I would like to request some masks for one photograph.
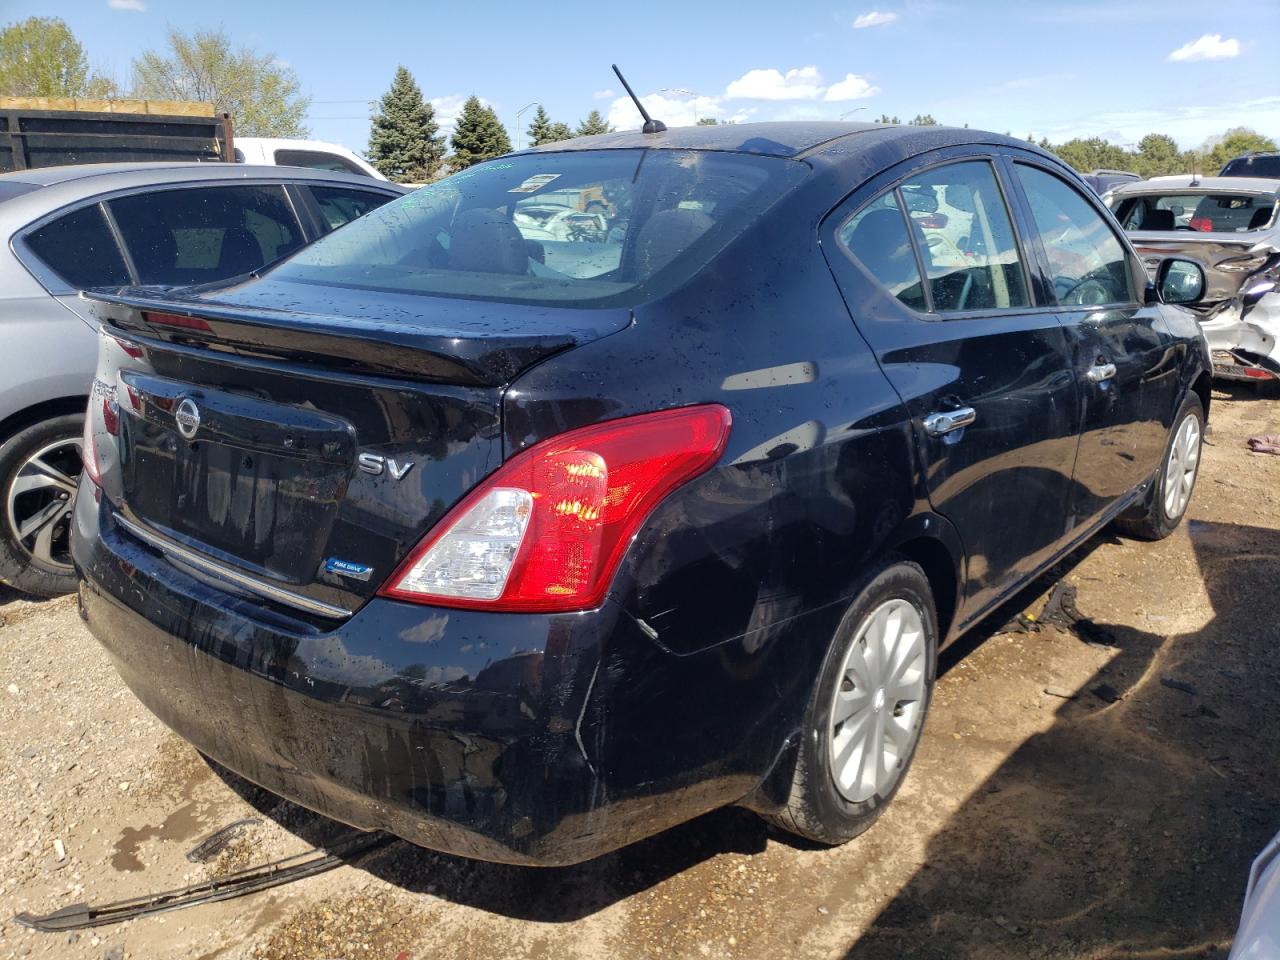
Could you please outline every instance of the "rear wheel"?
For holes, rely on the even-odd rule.
[[[1198,474],[1204,431],[1205,418],[1202,403],[1194,392],[1188,394],[1179,410],[1164,457],[1147,501],[1137,514],[1119,518],[1115,524],[1121,532],[1138,539],[1153,541],[1165,538],[1176,529],[1186,512]]]
[[[0,445],[0,578],[20,591],[48,598],[75,590],[76,577],[68,552],[72,505],[81,468],[82,414],[71,414],[51,418],[20,431]]]
[[[900,561],[887,566],[867,583],[847,612],[832,641],[806,711],[804,733],[787,807],[767,819],[785,830],[809,840],[830,845],[844,843],[866,830],[896,793],[914,755],[928,710],[935,674],[938,636],[936,615],[929,584],[919,565]]]

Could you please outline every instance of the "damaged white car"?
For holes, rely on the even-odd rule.
[[[1190,257],[1204,265],[1207,286],[1203,299],[1190,307],[1197,312],[1213,356],[1214,374],[1219,378],[1257,382],[1280,378],[1280,179],[1237,177],[1200,177],[1188,176],[1163,178],[1115,187],[1106,199],[1151,271],[1157,269],[1161,261],[1171,256]]]

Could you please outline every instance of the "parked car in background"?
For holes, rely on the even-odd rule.
[[[1188,260],[1168,260],[1153,283],[1106,207],[1056,158],[1021,141],[971,130],[831,123],[720,125],[582,138],[504,157],[414,191],[250,279],[183,292],[144,288],[94,294],[104,325],[72,540],[84,619],[140,700],[203,752],[262,786],[346,822],[470,857],[544,866],[585,860],[725,804],[745,804],[808,840],[840,844],[866,829],[895,794],[917,749],[940,650],[1057,560],[1112,521],[1139,538],[1163,538],[1182,520],[1194,485],[1210,392],[1209,358],[1193,315],[1165,302],[1196,299],[1204,272]],[[592,240],[538,239],[518,216],[547,187],[599,191],[628,216],[627,230]],[[939,264],[905,196],[942,196],[971,216],[964,260]]]
[[[1110,205],[1151,271],[1168,256],[1190,256],[1204,265],[1209,286],[1205,298],[1194,307],[1212,351],[1215,375],[1227,379],[1262,382],[1280,377],[1280,273],[1280,178],[1206,177],[1183,176],[1120,186],[1109,196]]]
[[[1228,161],[1219,173],[1220,177],[1244,177],[1280,179],[1280,151],[1262,151],[1249,153]]]
[[[234,141],[235,162],[251,164],[288,166],[348,173],[365,176],[384,181],[388,180],[367,161],[348,149],[339,145],[320,141],[274,138],[237,137]]]
[[[1100,196],[1105,194],[1117,186],[1124,184],[1141,181],[1142,177],[1136,173],[1125,171],[1106,169],[1096,169],[1089,173],[1082,175],[1082,179]]]
[[[1280,955],[1280,834],[1259,853],[1251,867],[1240,922],[1228,960],[1270,960]]]
[[[97,355],[97,325],[79,294],[82,289],[144,283],[168,286],[208,283],[251,272],[404,192],[402,188],[345,174],[217,163],[129,163],[40,168],[0,176],[0,447],[0,580],[34,595],[52,595],[74,589],[75,576],[66,550],[70,504],[79,472],[83,415]]]

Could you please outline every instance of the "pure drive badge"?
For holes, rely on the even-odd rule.
[[[368,581],[372,572],[372,567],[333,557],[325,559],[324,566],[324,572],[336,574],[344,577],[361,581]]]

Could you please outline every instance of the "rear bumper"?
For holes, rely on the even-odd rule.
[[[755,788],[775,760],[783,702],[760,696],[734,669],[724,670],[725,650],[679,658],[659,648],[612,602],[596,611],[562,616],[503,615],[429,608],[378,598],[336,629],[326,632],[274,612],[163,557],[118,527],[85,480],[74,513],[73,556],[82,578],[81,613],[131,690],[162,721],[204,753],[255,783],[327,816],[364,829],[384,829],[423,846],[477,859],[546,866],[581,862],[743,797]]]

